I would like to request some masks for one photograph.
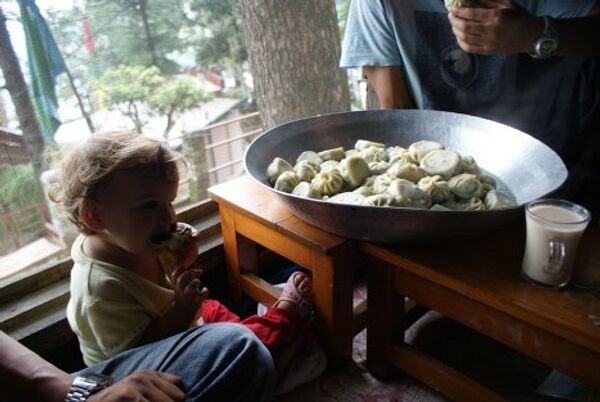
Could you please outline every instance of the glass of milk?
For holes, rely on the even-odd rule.
[[[589,211],[583,207],[565,200],[553,199],[540,199],[530,202],[525,206],[526,218],[526,243],[522,266],[522,273],[525,278],[537,285],[553,288],[562,288],[570,281],[579,241],[591,218]]]

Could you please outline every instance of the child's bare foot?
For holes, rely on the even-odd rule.
[[[303,272],[297,271],[292,274],[288,280],[278,300],[274,303],[273,307],[283,310],[290,311],[295,311],[303,318],[307,318],[313,315],[314,308],[311,291],[312,285],[311,279],[305,274]]]

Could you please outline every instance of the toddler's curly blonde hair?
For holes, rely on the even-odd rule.
[[[86,226],[80,216],[80,208],[86,200],[94,197],[110,179],[113,174],[118,171],[133,169],[157,168],[164,172],[165,178],[170,181],[178,181],[186,171],[186,165],[181,154],[171,149],[165,142],[131,131],[112,131],[94,134],[88,139],[73,149],[61,164],[58,182],[51,185],[48,191],[48,195],[51,200],[62,205],[68,215],[70,221],[74,223],[80,232],[86,234],[94,234],[93,230]]]

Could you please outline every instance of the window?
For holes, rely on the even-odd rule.
[[[26,110],[40,122],[40,134],[24,128],[13,100],[15,89],[4,84],[16,81],[14,68],[0,71],[0,286],[29,271],[34,273],[68,258],[70,245],[76,234],[57,206],[48,200],[45,193],[54,176],[52,171],[71,145],[98,131],[121,129],[133,129],[164,139],[184,155],[190,169],[190,179],[180,186],[176,207],[180,212],[196,206],[207,198],[207,187],[243,173],[242,159],[246,144],[262,132],[260,116],[251,97],[251,82],[241,35],[239,5],[234,0],[222,1],[219,7],[208,7],[201,1],[169,1],[145,0],[126,4],[116,1],[55,2],[47,0],[36,0],[39,16],[47,25],[51,37],[42,34],[34,40],[54,42],[65,67],[55,74],[54,93],[57,99],[57,118],[61,123],[49,131],[33,96],[35,110]],[[8,43],[17,56],[13,67],[19,69],[31,93],[40,72],[30,70],[26,31],[36,29],[26,24],[17,1],[1,4],[0,23],[5,24],[9,33]]]

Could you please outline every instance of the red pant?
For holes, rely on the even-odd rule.
[[[240,323],[249,328],[263,343],[268,348],[272,355],[276,355],[281,349],[285,342],[304,329],[304,324],[300,317],[292,311],[277,309],[279,308],[269,308],[263,316],[254,315],[242,320],[235,314],[230,311],[218,301],[213,299],[207,299],[203,302],[201,314],[202,318],[205,323],[226,322]]]

